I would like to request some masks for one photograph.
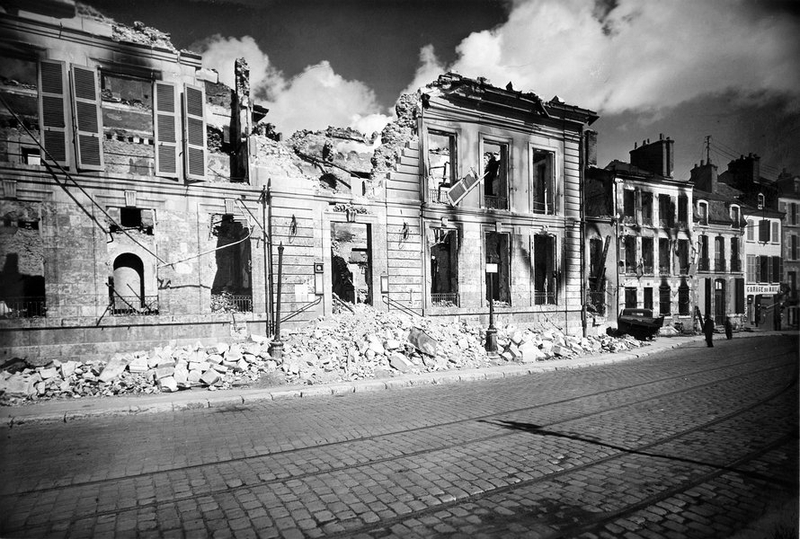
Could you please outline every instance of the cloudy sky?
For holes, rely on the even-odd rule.
[[[397,96],[451,70],[471,77],[486,76],[493,85],[534,92],[547,100],[556,95],[565,102],[597,111],[601,117],[593,126],[599,133],[599,164],[603,166],[613,159],[627,160],[634,143],[663,134],[676,140],[676,177],[686,178],[692,165],[705,158],[704,139],[711,135],[711,159],[723,170],[731,158],[752,152],[762,156],[762,175],[772,179],[783,168],[800,175],[800,0],[188,0],[84,0],[108,16],[131,25],[136,19],[171,34],[174,46],[202,52],[205,66],[216,68],[225,82],[232,82],[233,60],[244,55],[250,66],[254,98],[270,108],[270,120],[287,136],[298,129],[323,129],[329,125],[356,127],[368,133],[379,129],[390,119]]]

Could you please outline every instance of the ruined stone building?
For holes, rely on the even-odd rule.
[[[739,327],[744,323],[745,307],[744,248],[743,244],[746,222],[740,199],[740,192],[718,181],[717,165],[701,161],[699,166],[695,165],[691,171],[691,180],[694,185],[694,216],[697,258],[697,274],[698,290],[697,305],[703,316],[712,316],[716,324],[722,325],[729,316],[734,326]]]
[[[3,355],[67,357],[105,352],[121,346],[137,348],[170,342],[229,336],[237,312],[265,313],[264,261],[259,242],[264,236],[252,216],[260,207],[261,184],[250,181],[242,123],[256,122],[265,111],[246,103],[238,103],[236,94],[218,82],[216,73],[202,69],[200,55],[174,49],[166,35],[140,24],[129,29],[95,14],[79,12],[74,3],[53,1],[31,4],[42,12],[10,11],[0,15],[0,173],[2,179],[0,237],[0,339]]]
[[[583,143],[585,127],[598,118],[594,112],[553,100],[546,102],[534,94],[493,87],[483,80],[472,80],[452,73],[442,76],[422,91],[416,104],[416,131],[387,180],[388,223],[401,226],[400,235],[389,238],[390,249],[404,255],[396,258],[397,269],[388,275],[391,297],[408,297],[429,315],[455,315],[465,318],[485,318],[491,300],[500,319],[557,324],[575,334],[582,332],[583,279],[581,246]]]
[[[616,318],[624,308],[645,308],[665,317],[664,326],[673,326],[680,330],[691,329],[695,302],[696,287],[694,266],[695,254],[692,207],[692,184],[673,177],[674,141],[662,135],[656,142],[645,141],[630,151],[630,163],[614,160],[602,170],[591,166],[586,173],[586,194],[587,206],[585,249],[587,256],[589,313],[596,325],[616,325]]]

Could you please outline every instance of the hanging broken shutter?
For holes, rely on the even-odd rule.
[[[153,89],[154,102],[155,165],[156,169],[156,175],[166,177],[179,178],[178,165],[178,140],[176,86],[171,83],[156,81]]]
[[[184,92],[184,148],[186,179],[190,181],[205,181],[206,165],[206,132],[204,118],[204,106],[205,98],[203,88],[189,85],[185,85]]]
[[[53,161],[65,167],[69,166],[69,156],[67,150],[68,139],[67,118],[68,105],[66,100],[68,95],[65,63],[57,61],[40,61],[39,66],[39,116],[41,139],[44,150],[41,157],[49,162]]]
[[[74,108],[74,123],[77,159],[77,168],[87,170],[103,170],[102,134],[102,119],[100,105],[100,94],[98,88],[96,71],[94,69],[72,65],[72,77]]]
[[[478,176],[470,174],[460,180],[448,191],[448,195],[451,205],[456,205],[471,191],[473,187],[479,183]]]

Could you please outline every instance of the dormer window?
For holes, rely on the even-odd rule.
[[[698,201],[698,218],[699,224],[706,225],[708,224],[708,203],[705,201]]]
[[[730,210],[730,215],[733,227],[739,227],[741,219],[740,209],[738,205],[731,205]]]
[[[763,210],[765,206],[765,198],[763,194],[759,192],[757,200],[757,205],[759,210]]]

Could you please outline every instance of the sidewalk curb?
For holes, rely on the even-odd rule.
[[[205,389],[166,394],[89,398],[70,400],[53,400],[35,404],[0,408],[0,426],[12,427],[23,423],[66,422],[82,418],[183,411],[204,408],[220,408],[245,405],[266,400],[330,397],[347,394],[400,389],[430,385],[442,385],[520,376],[559,370],[566,370],[605,365],[642,358],[704,339],[702,335],[663,337],[642,348],[622,352],[588,355],[572,359],[543,361],[534,363],[505,365],[476,369],[432,372],[381,379],[372,379],[311,386],[303,385],[285,386],[263,389],[237,389],[212,392]],[[759,331],[738,333],[736,338],[763,337],[773,335],[797,335],[796,333]]]

